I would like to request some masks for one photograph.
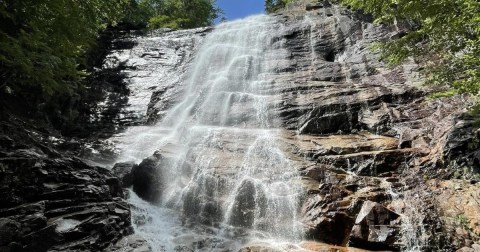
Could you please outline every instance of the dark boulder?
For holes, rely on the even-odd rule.
[[[331,212],[327,214],[321,213],[320,210],[317,214],[316,218],[311,218],[311,222],[306,222],[306,234],[308,238],[336,245],[347,245],[349,238],[349,232],[353,225],[353,220],[347,213],[343,212]]]
[[[398,250],[397,243],[400,238],[399,229],[400,231],[399,218],[400,216],[396,213],[375,202],[369,201],[365,201],[358,215],[350,235],[350,241],[351,245],[367,249],[375,249],[373,250],[383,249]]]
[[[207,225],[211,225],[219,222],[223,220],[224,213],[222,210],[222,205],[217,196],[216,192],[219,190],[218,185],[226,183],[217,177],[203,174],[197,183],[189,185],[188,190],[184,193],[183,211],[185,215],[202,223]],[[188,170],[190,169],[188,164],[185,162],[184,167]]]
[[[354,224],[354,219],[350,214],[348,209],[339,209],[341,197],[345,196],[344,191],[339,188],[334,188],[328,193],[323,192],[326,186],[321,186],[319,195],[316,195],[307,199],[302,209],[303,220],[306,236],[311,239],[336,245],[345,245],[348,243],[350,231]]]
[[[261,206],[257,205],[257,200],[259,204],[260,203],[265,201],[264,197],[261,197],[261,200],[257,199],[257,195],[263,195],[263,192],[258,191],[259,189],[255,184],[254,180],[244,180],[240,186],[235,197],[229,223],[235,226],[244,227],[252,227],[255,217],[255,211],[260,210]]]
[[[480,173],[480,150],[480,131],[478,126],[478,122],[480,118],[464,114],[456,118],[454,127],[448,134],[443,149],[444,158],[453,169],[453,170],[458,169],[468,168],[469,172]]]
[[[11,247],[11,243],[14,243],[18,238],[18,234],[21,228],[21,224],[11,219],[5,218],[1,218],[0,221],[0,251],[4,251],[6,248]]]
[[[162,178],[162,164],[166,163],[164,158],[160,154],[156,154],[152,156],[143,160],[138,166],[134,166],[131,173],[133,181],[133,190],[138,196],[147,201],[155,203],[160,201],[160,198],[164,188],[164,182]]]
[[[132,235],[128,236],[127,236],[122,239],[105,250],[107,252],[150,252],[154,251],[152,249],[146,240],[140,236],[135,234]]]
[[[122,187],[127,188],[132,186],[133,184],[133,180],[132,169],[136,169],[137,165],[133,162],[123,162],[121,163],[116,163],[112,169],[112,173],[120,179],[122,184]]]

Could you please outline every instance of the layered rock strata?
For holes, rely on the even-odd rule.
[[[445,230],[452,230],[450,223],[443,222],[445,205],[442,199],[435,197],[424,179],[429,177],[448,178],[462,167],[472,173],[478,158],[479,149],[475,145],[476,131],[472,124],[473,118],[462,114],[468,101],[464,96],[431,101],[426,96],[433,91],[419,85],[422,81],[418,66],[412,61],[393,68],[387,68],[370,49],[374,42],[397,37],[401,33],[407,31],[408,27],[374,25],[368,17],[331,4],[325,1],[305,1],[309,3],[295,3],[279,14],[285,19],[290,28],[284,36],[287,40],[286,47],[292,52],[288,65],[282,64],[283,70],[278,73],[275,85],[282,89],[283,96],[277,108],[284,121],[285,128],[296,131],[299,135],[291,133],[286,142],[291,145],[292,160],[298,155],[302,163],[299,167],[303,175],[308,194],[302,209],[308,237],[339,245],[350,245],[369,249],[452,250],[478,242],[474,227],[465,232],[465,240],[460,242]],[[468,195],[456,195],[467,202],[472,202]],[[465,222],[476,222],[474,217],[465,217]],[[312,162],[306,166],[305,159]]]
[[[124,193],[118,178],[112,175],[110,171],[104,168],[91,166],[76,157],[72,157],[57,152],[49,146],[41,143],[38,139],[39,132],[18,130],[7,123],[2,121],[0,139],[0,251],[100,251],[133,231],[131,225],[130,207],[124,198]],[[8,129],[9,135],[4,134]]]
[[[425,179],[434,177],[441,179],[450,178],[455,175],[473,177],[472,187],[476,187],[476,181],[471,174],[478,160],[479,151],[475,144],[479,136],[472,123],[475,119],[464,114],[468,98],[460,96],[433,100],[427,98],[434,90],[423,86],[419,66],[413,60],[391,69],[378,59],[379,55],[371,50],[371,46],[379,40],[395,38],[408,31],[408,27],[373,24],[371,18],[325,1],[297,1],[275,15],[284,22],[286,29],[280,32],[272,43],[281,43],[283,48],[289,51],[287,58],[274,62],[276,71],[264,91],[268,96],[271,112],[282,120],[284,130],[278,138],[281,148],[303,177],[301,181],[305,191],[300,211],[308,239],[318,240],[337,245],[350,245],[363,248],[395,250],[408,249],[427,250],[431,249],[452,250],[478,242],[473,229],[466,230],[465,240],[460,242],[449,233],[452,228],[443,219],[445,213],[439,199],[435,197]],[[221,176],[229,176],[229,170],[235,168],[235,160],[229,159],[226,145],[221,149],[212,151],[225,153],[225,160],[218,160],[216,168]],[[151,101],[166,110],[162,104],[168,104],[170,97],[157,93]],[[235,151],[246,151],[239,148],[237,143]]]
[[[420,68],[413,60],[393,68],[387,67],[370,48],[375,41],[398,37],[409,27],[374,25],[371,18],[327,2],[328,1],[295,1],[275,16],[285,25],[271,42],[272,50],[282,50],[277,56],[288,52],[284,59],[272,58],[267,62],[275,67],[263,89],[270,116],[280,121],[281,129],[275,129],[275,142],[296,173],[287,175],[297,179],[302,191],[298,212],[307,242],[280,249],[294,251],[302,248],[313,251],[363,251],[343,246],[350,246],[371,250],[476,251],[479,247],[478,192],[480,153],[478,145],[480,135],[476,125],[477,118],[464,112],[468,98],[460,96],[431,100],[426,96],[434,90],[421,86]],[[131,234],[130,206],[125,202],[121,186],[130,187],[142,198],[153,203],[161,201],[169,177],[163,172],[170,167],[169,153],[178,154],[179,147],[159,151],[142,162],[117,164],[112,170],[120,179],[105,169],[85,164],[82,160],[56,152],[50,146],[38,143],[50,137],[28,132],[21,136],[8,136],[6,127],[0,138],[0,251],[97,251],[109,247],[107,251],[152,251],[145,239]],[[187,70],[198,46],[210,28],[183,31],[159,31],[143,37],[124,38],[116,42],[134,44],[133,48],[120,47],[113,50],[104,65],[105,69],[120,69],[129,84],[129,104],[115,121],[119,124],[132,125],[157,122],[162,119],[168,109],[180,99]],[[235,153],[247,153],[252,141],[251,130],[238,129],[235,134],[217,133],[222,139],[218,144],[188,151],[182,168],[187,181],[193,174],[195,161],[207,156],[220,157],[208,163],[213,175],[204,179],[204,184],[190,188],[194,191],[201,187],[221,189],[227,182],[236,180],[235,173],[242,162]],[[187,197],[184,212],[186,217],[210,226],[218,226],[225,214],[219,209],[228,199],[205,190],[204,194]],[[253,225],[256,204],[251,195],[258,193],[252,183],[246,180],[239,188],[231,214],[236,217],[229,223],[244,231]],[[114,145],[121,135],[112,139],[93,143],[84,156],[107,162],[116,155]],[[267,244],[249,244],[240,251],[278,251]],[[232,113],[234,118],[245,118],[246,108],[238,106]],[[99,116],[113,104],[107,100],[98,105]],[[31,138],[38,139],[23,143],[21,138]],[[196,247],[209,242],[197,241]]]

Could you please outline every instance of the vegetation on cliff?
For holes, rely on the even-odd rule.
[[[6,0],[0,2],[0,112],[4,109],[5,105],[12,100],[22,105],[29,116],[36,113],[41,117],[66,117],[60,114],[67,113],[69,118],[80,112],[65,107],[79,106],[73,104],[85,95],[85,77],[100,63],[93,58],[102,57],[102,46],[96,45],[101,39],[100,33],[109,27],[120,27],[120,29],[135,29],[169,27],[174,28],[190,28],[211,25],[221,11],[216,6],[214,0],[88,0],[84,1],[70,0]],[[49,112],[44,111],[47,106]]]
[[[120,22],[136,25],[140,27],[148,25],[153,28],[167,27],[176,28],[188,28],[211,25],[220,12],[212,0],[113,0],[104,1],[96,0],[85,1],[65,0],[50,0],[22,1],[8,0],[0,2],[0,69],[1,87],[7,86],[15,91],[22,91],[27,89],[29,93],[41,92],[46,95],[50,95],[56,92],[70,91],[75,88],[82,75],[83,56],[94,43],[99,31],[110,25],[115,25]]]
[[[444,94],[467,93],[479,96],[480,90],[480,2],[475,0],[448,0],[426,1],[396,0],[342,0],[343,4],[347,5],[373,15],[378,23],[391,23],[407,26],[410,30],[395,39],[381,42],[378,47],[387,61],[392,64],[397,64],[409,57],[413,56],[425,65],[425,71],[428,83],[441,85],[449,84],[452,89]]]
[[[68,92],[75,88],[82,73],[79,66],[83,62],[79,59],[95,41],[95,36],[100,29],[105,28],[107,24],[115,22],[122,11],[123,0],[100,1],[46,0],[24,1],[8,0],[0,2],[0,69],[1,87],[7,86],[15,92],[27,92],[33,94],[39,94],[50,95],[56,92]]]
[[[271,13],[281,9],[285,7],[289,2],[292,2],[292,0],[265,0],[265,11],[266,9],[267,13]]]
[[[174,29],[182,29],[200,27],[213,25],[214,20],[223,12],[216,5],[215,0],[129,0],[126,14],[123,23],[132,24],[137,27],[154,29],[167,27]]]

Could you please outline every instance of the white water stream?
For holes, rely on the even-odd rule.
[[[183,99],[172,107],[156,126],[131,127],[122,137],[122,153],[118,161],[140,161],[158,151],[162,154],[161,175],[165,186],[158,206],[144,202],[131,191],[130,202],[135,206],[133,212],[136,231],[148,240],[154,251],[233,251],[247,243],[255,240],[268,241],[272,244],[298,241],[302,238],[301,226],[297,219],[299,188],[294,181],[298,174],[277,146],[276,137],[279,132],[279,119],[271,113],[275,99],[274,82],[270,77],[275,71],[277,61],[287,58],[287,50],[282,48],[282,41],[272,36],[284,27],[273,17],[261,15],[219,25],[206,37],[195,58],[185,83],[185,91]]]

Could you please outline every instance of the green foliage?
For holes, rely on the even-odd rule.
[[[448,89],[448,90],[437,92],[434,93],[430,95],[429,94],[429,98],[434,99],[436,99],[444,97],[451,97],[457,94],[458,94],[457,90],[453,89]]]
[[[168,27],[176,29],[211,25],[221,12],[215,5],[214,0],[4,0],[0,1],[0,90],[7,87],[15,92],[26,94],[31,97],[41,97],[46,98],[54,94],[71,93],[77,89],[82,78],[85,74],[85,54],[94,44],[100,31],[111,25],[119,23],[128,24],[127,27],[135,29],[149,27],[153,28]]]
[[[77,84],[78,79],[82,76],[82,72],[78,70],[78,65],[82,63],[81,57],[95,40],[98,30],[104,28],[109,23],[115,22],[123,8],[124,0],[25,0],[4,0],[0,4],[0,86],[8,86],[16,92],[30,92],[34,94],[38,92],[47,96],[57,92],[70,92]]]
[[[136,26],[142,25],[151,29],[165,28],[180,29],[201,27],[213,25],[213,22],[222,12],[216,5],[214,0],[131,0],[130,7],[130,14],[122,21],[132,24]]]
[[[161,15],[159,16],[155,16],[151,18],[150,19],[148,23],[148,27],[152,29],[165,28],[178,29],[184,27],[185,25],[189,20],[189,19],[170,17],[172,16]]]
[[[458,226],[467,230],[470,230],[469,224],[470,222],[468,218],[463,214],[458,214],[455,218],[455,224],[459,225]]]
[[[268,13],[272,13],[281,9],[285,7],[288,3],[292,2],[292,0],[265,0],[265,9],[267,12]]]
[[[148,24],[149,19],[154,15],[154,10],[151,6],[150,1],[129,0],[125,8],[121,22],[124,25],[128,28],[135,29],[140,29],[145,28]]]
[[[422,61],[426,66],[427,82],[431,84],[448,84],[459,93],[468,93],[479,96],[480,88],[480,1],[474,0],[446,0],[424,1],[400,0],[342,0],[343,4],[362,10],[373,15],[378,23],[408,23],[413,29],[403,36],[392,40],[382,41],[379,47],[384,58],[391,64],[397,64],[402,62],[407,58],[413,56]]]

